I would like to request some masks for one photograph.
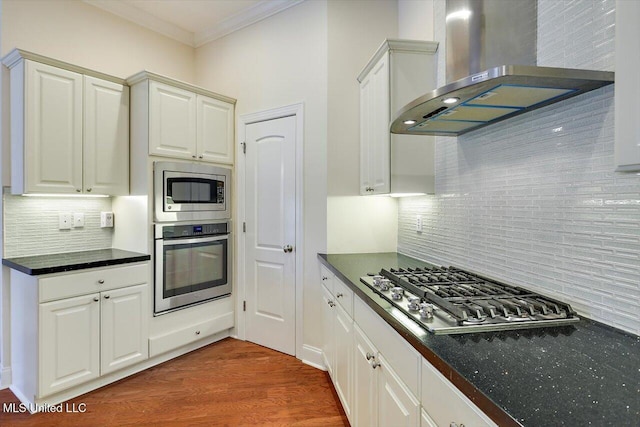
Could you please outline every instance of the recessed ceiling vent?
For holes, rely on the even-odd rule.
[[[446,0],[446,54],[447,84],[411,102],[399,111],[391,126],[391,133],[457,136],[502,120],[614,83],[614,72],[536,66],[537,12],[537,1],[488,0]]]

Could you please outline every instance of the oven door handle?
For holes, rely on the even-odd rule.
[[[204,243],[225,240],[229,240],[229,234],[224,234],[224,235],[208,237],[201,237],[185,239],[176,238],[174,239],[163,239],[163,245],[185,245],[197,243]]]

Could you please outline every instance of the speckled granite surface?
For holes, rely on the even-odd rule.
[[[584,318],[576,325],[517,331],[491,332],[457,335],[433,335],[419,327],[359,281],[360,277],[384,268],[429,265],[424,262],[396,253],[375,254],[319,255],[319,259],[352,289],[460,389],[500,425],[519,424],[527,426],[559,425],[570,426],[640,426],[640,338]]]
[[[95,250],[54,254],[3,259],[2,264],[29,275],[38,275],[108,266],[150,260],[150,255],[116,249],[103,249],[99,250]]]

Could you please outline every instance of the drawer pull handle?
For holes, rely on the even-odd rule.
[[[198,330],[194,333],[197,335],[200,335],[201,331],[200,333],[200,330]]]
[[[337,293],[336,297],[339,298],[343,297],[344,296],[343,293]]]
[[[99,284],[103,284],[106,282],[102,279],[101,279],[99,280],[98,281]]]
[[[105,295],[104,297],[105,299],[109,299],[110,297],[110,295]]]
[[[99,300],[99,298],[98,297],[94,297],[93,300],[93,301],[98,302]]]

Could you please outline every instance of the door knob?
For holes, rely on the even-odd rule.
[[[283,247],[283,251],[286,253],[291,253],[293,251],[293,247],[290,245],[286,245]]]

